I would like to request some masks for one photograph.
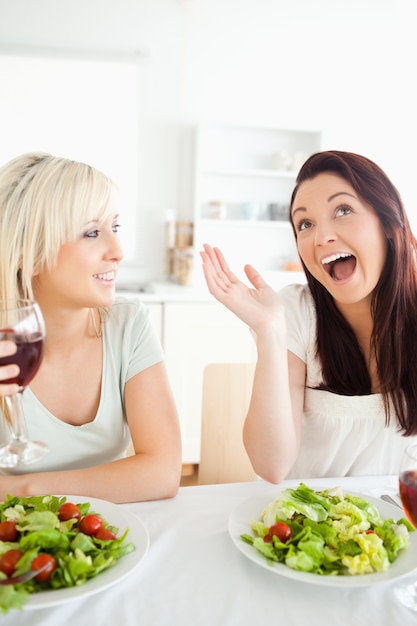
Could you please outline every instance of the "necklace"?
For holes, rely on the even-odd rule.
[[[100,310],[98,308],[99,320],[99,329],[97,326],[95,318],[94,309],[89,308],[89,315],[90,315],[94,331],[96,338],[100,338],[102,335],[102,319]]]

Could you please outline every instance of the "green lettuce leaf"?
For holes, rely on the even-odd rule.
[[[359,575],[375,572],[385,572],[402,551],[409,546],[409,533],[415,530],[404,517],[399,520],[382,520],[376,507],[360,497],[342,493],[341,488],[316,492],[302,483],[295,489],[286,489],[262,511],[259,520],[251,522],[251,527],[255,537],[248,535],[242,535],[242,539],[248,542],[271,562],[275,561],[284,563],[293,569],[323,575]],[[275,535],[271,543],[269,535],[269,528],[278,521],[285,521],[292,529],[292,537],[284,544]]]
[[[327,518],[330,505],[328,498],[323,496],[301,483],[296,490],[288,488],[282,492],[278,498],[265,508],[261,515],[261,520],[269,527],[279,519],[284,520],[290,520],[297,512],[314,521],[322,521]]]

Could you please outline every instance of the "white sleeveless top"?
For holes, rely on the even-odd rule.
[[[405,447],[413,441],[417,441],[417,437],[402,437],[393,415],[389,426],[385,426],[385,413],[381,394],[374,394],[363,396],[344,396],[329,392],[315,389],[322,381],[320,361],[316,358],[316,317],[314,303],[308,285],[289,285],[279,292],[285,305],[288,334],[288,349],[305,362],[307,367],[307,375],[299,455],[287,478],[333,477],[355,475],[385,475],[398,473],[400,460]]]

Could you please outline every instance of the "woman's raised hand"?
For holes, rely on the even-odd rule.
[[[245,265],[244,270],[246,275],[253,288],[249,287],[237,278],[229,268],[220,249],[205,244],[200,254],[203,261],[203,270],[209,291],[217,300],[228,308],[238,317],[255,331],[272,322],[284,321],[284,310],[277,293],[266,283],[258,272],[251,265]]]

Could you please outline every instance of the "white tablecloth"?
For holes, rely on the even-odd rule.
[[[34,610],[12,611],[0,617],[0,626],[40,625],[45,626],[69,625],[110,626],[167,626],[173,624],[180,626],[292,626],[345,626],[371,626],[416,625],[417,614],[399,605],[393,594],[394,582],[362,588],[339,588],[302,583],[272,573],[246,558],[231,541],[228,532],[228,515],[246,498],[271,490],[271,484],[261,481],[251,483],[190,487],[183,487],[175,499],[122,505],[140,518],[150,533],[150,549],[142,563],[126,578],[112,587],[89,597],[76,599],[60,606]],[[395,493],[397,489],[395,476],[305,481],[313,487],[341,486],[346,489],[378,497],[382,493]],[[287,485],[296,485],[301,481],[287,481],[277,487],[277,492]]]

